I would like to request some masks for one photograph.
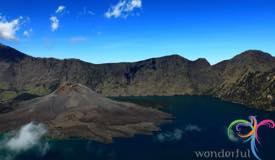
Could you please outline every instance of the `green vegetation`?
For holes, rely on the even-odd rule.
[[[0,90],[5,90],[9,89],[9,84],[7,82],[1,81],[0,82]]]
[[[46,95],[50,93],[50,90],[45,87],[41,86],[35,87],[30,86],[26,88],[27,93],[40,96]]]
[[[17,93],[14,91],[5,91],[1,93],[0,94],[0,101],[5,102],[11,101],[13,99],[17,96]]]

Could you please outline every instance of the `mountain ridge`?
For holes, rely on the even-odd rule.
[[[63,59],[51,57],[35,57],[24,53],[12,47],[0,43],[0,50],[4,48],[7,49],[13,50],[23,55],[20,57],[25,57],[41,59],[49,59],[61,61],[80,61],[84,63],[87,63],[95,65],[99,65],[116,64],[124,64],[135,63],[157,59],[175,59],[188,61],[193,62],[200,61],[204,61],[208,63],[212,66],[214,66],[220,63],[238,58],[238,57],[242,57],[242,58],[251,56],[255,55],[268,57],[271,58],[275,58],[269,53],[261,50],[255,49],[249,49],[242,52],[236,55],[229,59],[223,60],[220,61],[214,64],[210,64],[208,60],[205,58],[201,57],[194,60],[190,60],[184,57],[179,54],[171,54],[149,58],[143,59],[145,60],[141,60],[130,62],[124,61],[118,62],[114,62],[96,63],[86,61],[76,58],[65,58]],[[0,55],[1,56],[2,56],[2,52]]]
[[[10,53],[8,49],[2,50],[0,46],[0,84],[0,99],[6,99],[11,100],[19,95],[23,93],[27,93],[40,96],[47,95],[57,88],[61,83],[66,81],[84,84],[96,92],[105,96],[138,96],[157,95],[161,96],[180,95],[210,95],[225,100],[237,102],[266,110],[274,110],[274,82],[264,81],[269,88],[268,90],[254,91],[240,83],[245,81],[244,77],[252,73],[253,76],[266,75],[272,76],[274,74],[275,62],[275,58],[271,55],[265,52],[258,50],[248,50],[241,53],[228,60],[222,61],[216,64],[212,65],[203,57],[193,61],[187,59],[179,55],[170,55],[162,57],[146,59],[142,61],[131,62],[95,64],[75,59],[69,59],[61,60],[53,58],[37,58],[29,56],[23,53],[24,57],[15,59],[17,61],[6,61],[1,55],[13,54],[17,55],[22,52],[15,52],[12,47]],[[241,87],[246,90],[246,93],[237,98],[230,93]],[[248,92],[256,92],[250,102],[241,100],[249,97]],[[258,81],[256,85],[262,85]],[[268,103],[261,102],[266,100]],[[248,78],[246,83],[249,84]]]

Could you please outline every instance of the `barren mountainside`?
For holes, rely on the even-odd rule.
[[[4,103],[10,102],[23,96],[25,98],[46,95],[54,91],[58,86],[64,82],[73,82],[82,84],[87,86],[94,91],[105,96],[130,96],[163,95],[208,95],[231,101],[248,105],[266,110],[275,110],[274,101],[274,78],[275,58],[269,54],[258,50],[248,50],[236,56],[229,60],[226,60],[214,65],[210,65],[206,59],[199,59],[191,61],[178,55],[174,55],[157,58],[148,59],[143,61],[127,63],[94,64],[75,59],[70,59],[60,60],[52,58],[35,58],[22,53],[12,48],[2,45],[0,48],[0,100]]]
[[[72,83],[65,83],[52,93],[48,95],[19,103],[11,106],[14,110],[12,112],[2,113],[0,117],[0,132],[4,132],[12,130],[33,121],[33,122],[42,123],[46,125],[49,132],[48,136],[59,139],[77,137],[91,139],[107,143],[111,143],[114,137],[131,137],[137,134],[149,134],[154,131],[160,130],[157,126],[161,123],[166,121],[170,116],[167,114],[157,110],[146,107],[142,107],[135,104],[114,101],[110,99],[100,96],[84,85]]]

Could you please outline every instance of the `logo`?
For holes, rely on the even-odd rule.
[[[261,128],[259,127],[265,126],[269,128],[275,128],[275,124],[274,121],[267,119],[262,121],[258,123],[256,117],[254,116],[250,116],[249,119],[249,121],[244,119],[239,119],[234,121],[229,125],[227,133],[229,138],[235,135],[236,135],[243,140],[244,143],[249,142],[250,142],[251,150],[256,159],[261,160],[259,156],[258,155],[259,150],[257,148],[257,144],[261,144],[259,139],[258,130]]]

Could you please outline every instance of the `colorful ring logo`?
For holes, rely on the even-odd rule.
[[[262,121],[258,123],[256,117],[254,116],[250,116],[249,119],[250,121],[242,119],[239,119],[232,122],[229,126],[227,132],[228,136],[230,137],[234,136],[235,131],[236,133],[244,142],[249,142],[250,140],[251,150],[256,159],[261,160],[259,156],[258,157],[258,152],[259,152],[256,145],[257,143],[260,144],[259,135],[258,136],[258,131],[261,126],[266,126],[270,128],[275,128],[275,124],[274,121],[267,119]],[[246,127],[250,128],[250,130],[248,133],[244,134],[242,132],[242,128],[248,128]],[[235,130],[233,130],[233,127],[235,127]]]

